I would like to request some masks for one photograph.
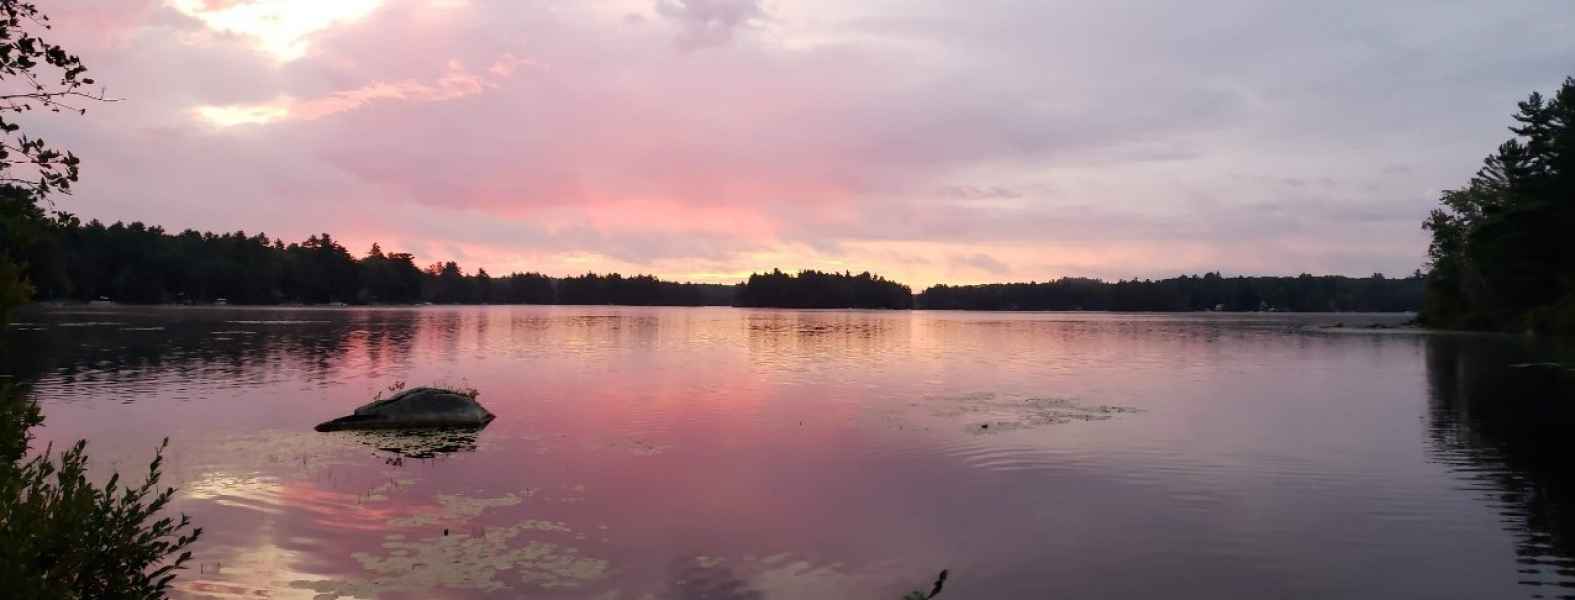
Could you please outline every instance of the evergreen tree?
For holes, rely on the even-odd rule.
[[[1575,227],[1575,78],[1569,78],[1549,100],[1536,92],[1519,104],[1511,131],[1517,136],[1501,144],[1465,186],[1442,193],[1441,207],[1431,213],[1422,226],[1432,233],[1425,304],[1422,313],[1424,321],[1435,326],[1575,333],[1575,247],[1566,240]]]

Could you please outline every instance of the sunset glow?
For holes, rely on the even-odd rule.
[[[1427,241],[1419,225],[1437,198],[1501,139],[1503,108],[1524,93],[1558,82],[1574,49],[1566,10],[1429,9],[1431,36],[1417,36],[1413,12],[1399,8],[1353,13],[1295,3],[1113,12],[1096,3],[1020,6],[921,2],[901,7],[856,3],[665,0],[539,5],[487,0],[148,0],[140,4],[67,3],[58,16],[62,43],[81,49],[98,81],[127,101],[94,108],[63,137],[83,158],[83,179],[69,209],[83,217],[158,223],[171,230],[260,231],[294,242],[327,229],[359,255],[372,243],[416,254],[423,265],[452,259],[472,271],[638,272],[685,280],[728,281],[762,269],[872,270],[913,285],[1047,279],[1064,276],[1163,277],[1189,272],[1407,274],[1422,265]],[[1450,76],[1474,65],[1520,65],[1489,84]],[[131,185],[152,178],[177,187]]]
[[[233,106],[203,106],[195,108],[194,112],[198,118],[211,124],[222,127],[253,124],[264,124],[282,119],[289,116],[288,101],[281,101],[277,104],[267,105]]]
[[[0,0],[0,341],[0,589],[11,598],[439,598],[736,599],[1183,598],[1538,598],[1575,587],[1575,484],[1556,461],[1575,450],[1575,111],[1575,3],[1306,0]]]
[[[395,82],[375,82],[359,88],[334,92],[321,97],[301,100],[285,96],[268,104],[197,107],[196,114],[201,120],[220,127],[251,124],[265,124],[288,118],[312,120],[359,108],[365,105],[380,101],[440,102],[477,94],[497,85],[496,81],[511,76],[516,69],[529,62],[506,54],[480,74],[473,74],[457,61],[451,62],[443,75],[430,82],[407,80]]]
[[[170,7],[181,13],[194,18],[213,31],[247,37],[261,50],[281,61],[295,60],[305,55],[309,36],[337,24],[361,19],[378,7],[383,0],[167,0]]]

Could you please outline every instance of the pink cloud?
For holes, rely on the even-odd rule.
[[[267,103],[196,107],[195,112],[198,117],[214,125],[223,126],[250,124],[264,124],[287,119],[313,120],[360,108],[368,104],[380,101],[441,102],[479,94],[498,85],[497,81],[512,75],[519,66],[526,65],[531,62],[506,53],[479,74],[470,72],[458,61],[450,61],[444,74],[434,81],[427,82],[410,79],[392,82],[377,81],[354,89],[339,91],[315,98],[298,99],[287,96]]]
[[[319,19],[286,31],[224,32],[162,3],[66,3],[57,13],[57,33],[123,101],[38,130],[85,156],[84,180],[67,208],[83,216],[301,237],[326,229],[358,243],[380,240],[422,249],[424,261],[473,256],[471,267],[656,271],[670,276],[800,267],[875,269],[923,283],[940,279],[1041,279],[1062,274],[1134,276],[1189,270],[1409,272],[1426,246],[1417,225],[1437,190],[1457,183],[1501,134],[1506,101],[1562,74],[1561,53],[1496,42],[1482,21],[1519,22],[1520,16],[1459,9],[1429,11],[1451,45],[1417,40],[1407,53],[1384,54],[1362,39],[1330,41],[1291,24],[1341,25],[1342,11],[1309,13],[1293,6],[1175,10],[1149,20],[1075,3],[1057,8],[918,3],[900,15],[863,3],[768,5],[746,0],[668,1],[614,7],[480,0],[465,3],[388,0],[352,17]],[[1524,65],[1503,82],[1461,87],[1423,67],[1480,63]],[[1403,33],[1415,27],[1402,13],[1373,8],[1363,14],[1365,31]],[[192,117],[199,106],[240,125],[220,129]],[[1288,187],[1275,180],[1334,178],[1339,185]],[[268,43],[300,53],[287,61],[267,52]],[[239,1],[199,5],[209,12],[236,9]],[[1295,75],[1265,66],[1298,63]]]

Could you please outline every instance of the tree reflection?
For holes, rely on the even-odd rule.
[[[402,463],[402,458],[429,459],[445,454],[460,452],[474,452],[477,448],[478,436],[482,428],[450,428],[446,429],[362,431],[342,432],[357,441],[370,447],[394,455],[389,464]]]
[[[1435,336],[1426,343],[1426,360],[1430,399],[1430,440],[1436,457],[1489,497],[1515,538],[1521,584],[1563,590],[1562,598],[1575,598],[1575,473],[1570,470],[1569,459],[1575,452],[1575,373],[1551,363],[1533,364],[1553,357],[1568,365],[1573,364],[1570,344],[1526,338]]]
[[[149,308],[132,310],[35,312],[27,317],[43,322],[34,330],[14,332],[16,343],[33,351],[10,356],[0,371],[27,381],[51,373],[63,384],[111,379],[120,383],[178,373],[182,379],[207,378],[238,383],[253,383],[276,377],[286,370],[308,380],[329,380],[347,366],[376,370],[397,365],[408,358],[420,327],[442,327],[393,311],[342,312],[305,310],[234,311]],[[426,315],[430,319],[440,320],[453,315]]]

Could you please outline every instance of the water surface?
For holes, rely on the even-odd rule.
[[[1324,331],[1308,324],[1402,320],[1383,316],[793,311],[711,308],[513,307],[301,309],[68,307],[27,311],[11,329],[4,373],[30,380],[47,416],[38,444],[88,438],[99,470],[139,471],[161,438],[170,437],[169,482],[182,488],[177,506],[207,530],[178,594],[190,598],[894,598],[927,585],[938,569],[952,570],[945,598],[1211,598],[1233,597],[1494,598],[1575,597],[1575,534],[1570,523],[1571,389],[1559,373],[1509,364],[1571,359],[1570,346],[1518,337]],[[427,438],[310,431],[398,382],[474,387],[499,419],[479,434]]]

